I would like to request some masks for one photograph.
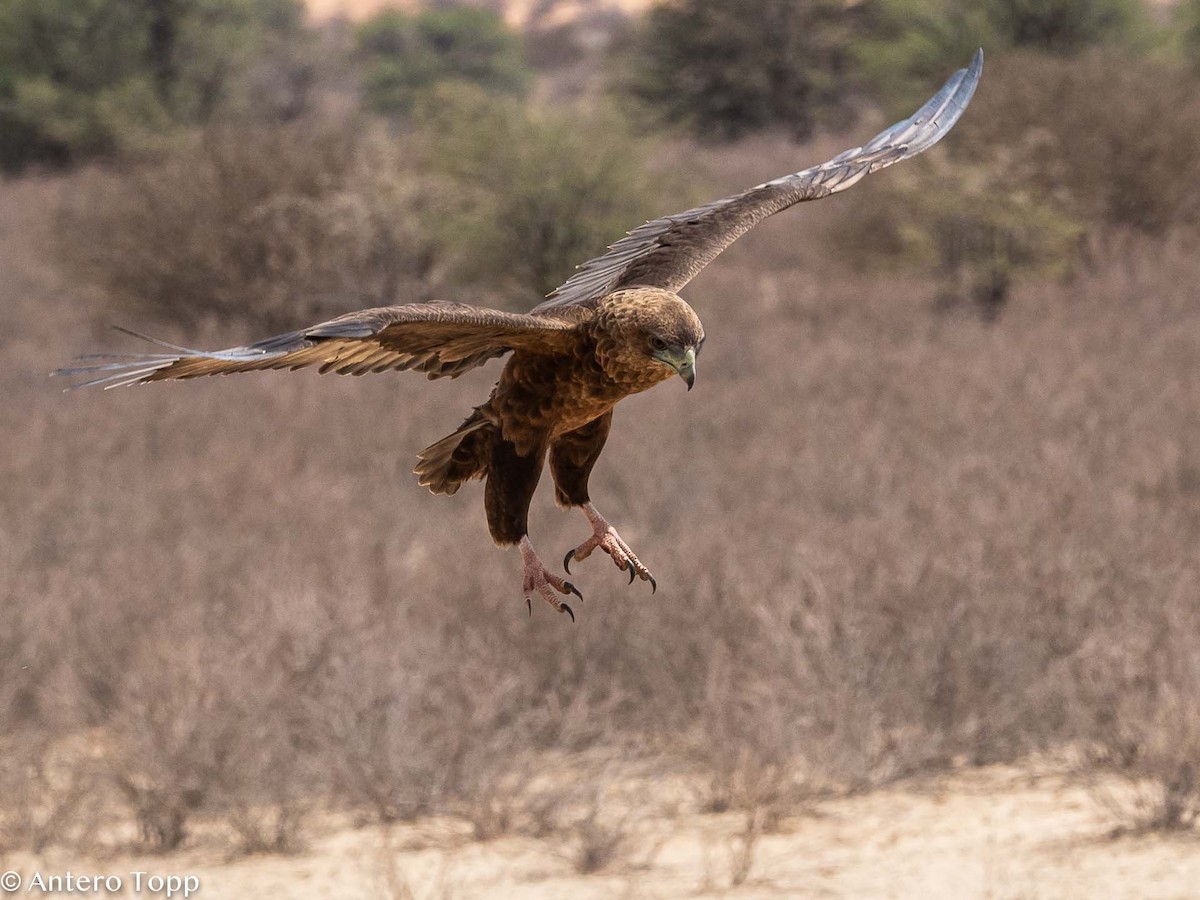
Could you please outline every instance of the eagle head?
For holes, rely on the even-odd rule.
[[[658,288],[634,287],[610,294],[600,305],[596,318],[598,359],[609,376],[619,382],[628,384],[632,391],[644,390],[676,374],[683,378],[690,390],[695,380],[696,357],[705,339],[702,324],[692,308],[675,293]]]

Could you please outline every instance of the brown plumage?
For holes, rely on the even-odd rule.
[[[580,592],[544,567],[528,538],[528,507],[548,457],[558,503],[582,508],[593,529],[592,537],[567,554],[564,566],[601,548],[620,568],[655,585],[653,576],[591,503],[587,481],[608,436],[615,404],[678,374],[691,386],[705,333],[695,312],[675,293],[740,235],[766,217],[803,201],[818,199],[847,188],[867,174],[924,151],[943,137],[967,107],[981,73],[982,53],[977,53],[968,69],[960,70],[913,116],[826,163],[756,186],[746,192],[644,224],[594,258],[527,315],[452,303],[414,304],[355,312],[315,326],[224,351],[196,351],[147,338],[167,352],[92,358],[92,362],[54,374],[87,377],[81,385],[117,386],[265,369],[293,369],[317,365],[322,373],[354,374],[413,369],[433,378],[455,377],[496,357],[511,353],[491,396],[450,435],[422,450],[415,470],[420,483],[436,493],[454,494],[467,480],[485,478],[485,508],[492,537],[500,545],[518,544],[525,566],[523,589],[527,605],[535,592],[574,617],[557,595]]]

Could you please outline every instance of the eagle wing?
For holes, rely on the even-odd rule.
[[[209,352],[180,347],[120,329],[155,344],[169,352],[138,354],[104,354],[81,358],[87,364],[55,371],[55,375],[86,379],[72,387],[99,385],[109,388],[155,381],[270,369],[293,369],[319,365],[319,371],[358,375],[389,370],[418,370],[432,378],[453,377],[517,348],[550,351],[567,345],[572,324],[555,318],[512,313],[455,303],[427,303],[361,310],[305,329],[271,337],[243,347]]]
[[[649,221],[609,247],[607,252],[582,264],[576,273],[533,310],[536,314],[552,314],[572,306],[593,306],[613,291],[633,285],[649,285],[677,292],[737,238],[767,217],[804,201],[819,199],[850,187],[866,175],[918,154],[933,146],[953,127],[969,104],[981,75],[983,55],[979,49],[968,68],[958,70],[933,97],[912,116],[883,131],[862,146],[845,151],[825,163],[759,185],[737,195],[683,212]]]

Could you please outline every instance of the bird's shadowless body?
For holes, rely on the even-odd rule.
[[[676,293],[727,246],[760,221],[799,202],[821,198],[851,186],[867,174],[924,151],[942,138],[966,109],[982,72],[982,53],[977,53],[970,67],[959,71],[915,115],[827,162],[694,209],[647,222],[580,267],[576,274],[526,315],[454,303],[415,304],[358,311],[315,326],[224,351],[203,352],[155,341],[166,353],[93,357],[87,364],[55,373],[87,377],[82,385],[116,386],[255,370],[319,366],[321,372],[348,374],[414,369],[432,378],[457,376],[496,357],[511,353],[492,394],[451,434],[421,451],[415,471],[421,483],[436,493],[454,494],[467,480],[485,478],[485,509],[492,538],[500,545],[518,544],[524,561],[523,593],[527,602],[537,592],[556,609],[575,615],[558,596],[579,591],[544,566],[529,540],[528,508],[548,458],[558,503],[584,509],[593,535],[566,555],[565,566],[601,548],[623,570],[656,586],[651,573],[591,503],[587,481],[607,439],[616,403],[678,374],[691,389],[704,334],[698,315]]]
[[[644,391],[682,371],[694,370],[695,353],[704,339],[701,323],[692,309],[673,293],[655,288],[631,288],[608,295],[595,311],[563,335],[554,349],[514,350],[487,402],[477,408],[455,433],[421,452],[416,472],[421,483],[436,493],[454,494],[465,481],[490,475],[484,499],[493,540],[502,545],[518,543],[527,533],[527,510],[548,453],[559,502],[568,507],[588,503],[587,477],[606,440],[613,407],[626,396]],[[681,361],[679,367],[661,361],[674,353]]]

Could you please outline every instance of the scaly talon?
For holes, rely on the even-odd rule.
[[[585,559],[596,549],[600,549],[610,556],[617,568],[630,574],[629,585],[637,578],[651,583],[652,593],[656,592],[656,582],[653,576],[611,525],[602,517],[590,503],[585,503],[583,509],[593,527],[593,534],[577,548],[568,552],[564,559],[564,569],[569,573],[569,564],[571,560],[580,561]]]
[[[582,600],[583,596],[575,586],[547,570],[534,550],[528,536],[523,536],[519,543],[524,565],[523,592],[529,614],[532,615],[532,596],[535,592],[548,602],[556,611],[568,613],[574,622],[575,617],[572,609],[558,599],[555,592],[563,594],[573,594]]]

